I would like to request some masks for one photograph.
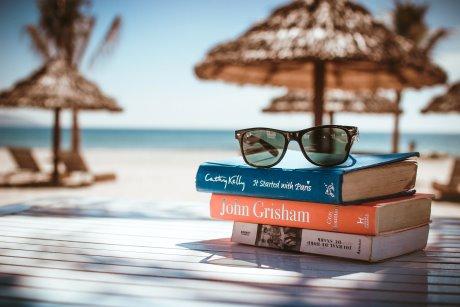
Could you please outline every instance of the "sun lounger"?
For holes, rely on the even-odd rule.
[[[7,147],[7,150],[10,154],[14,161],[16,165],[16,169],[15,170],[0,176],[0,186],[21,186],[25,185],[30,186],[39,186],[44,184],[49,181],[49,174],[42,171],[37,161],[36,161],[30,148],[11,147]]]
[[[110,173],[92,174],[87,165],[80,154],[72,152],[62,152],[62,161],[65,165],[66,173],[69,175],[73,173],[90,174],[95,182],[108,181],[117,179],[115,173]]]
[[[8,147],[7,149],[13,158],[17,166],[17,169],[23,171],[37,172],[37,173],[41,171],[41,170],[32,153],[32,151],[30,148]]]
[[[453,200],[460,201],[460,158],[456,158],[453,167],[450,179],[447,184],[441,184],[434,181],[432,185],[435,190],[439,192],[439,199],[444,200]]]
[[[16,169],[13,171],[6,174],[0,175],[0,187],[50,187],[55,185],[51,181],[51,177],[49,173],[43,172],[33,155],[32,150],[29,148],[8,147],[7,149],[16,164]],[[80,170],[81,169],[70,168],[70,171],[60,175],[60,186],[67,187],[80,187],[92,185],[96,179],[95,177],[84,169]],[[79,165],[71,162],[76,160],[73,158],[69,158],[62,161],[67,163],[75,167]],[[63,158],[66,156],[64,153]]]

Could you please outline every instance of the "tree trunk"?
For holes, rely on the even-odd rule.
[[[332,125],[334,124],[334,112],[329,112],[329,124]]]
[[[323,121],[324,98],[325,84],[325,63],[321,61],[315,61],[314,64],[314,98],[313,103],[314,101],[314,120],[315,126],[322,125]]]
[[[400,113],[398,112],[400,107],[400,104],[402,96],[402,91],[397,89],[396,93],[396,97],[395,101],[396,107],[398,111],[394,114],[394,123],[392,141],[392,152],[396,154],[399,150],[400,133],[399,133]]]
[[[78,109],[73,109],[72,112],[72,136],[71,149],[72,153],[79,153],[80,149],[80,132],[78,118]]]
[[[59,185],[60,183],[59,169],[60,155],[60,141],[61,137],[60,122],[60,116],[61,110],[60,108],[56,108],[54,113],[54,117],[53,140],[53,164],[52,183],[55,185]]]

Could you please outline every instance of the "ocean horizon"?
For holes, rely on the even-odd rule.
[[[87,128],[81,130],[82,148],[115,149],[180,149],[185,150],[189,149],[198,150],[238,150],[238,145],[235,139],[233,130],[176,129],[132,129],[100,128]],[[447,153],[453,155],[460,155],[460,134],[438,133],[402,133],[400,140],[400,151],[407,151],[410,143],[415,142],[415,149],[423,153]],[[52,129],[47,127],[0,127],[0,147],[8,146],[42,148],[50,148],[52,141]],[[359,141],[353,145],[353,151],[391,152],[391,133],[379,132],[360,132]],[[62,148],[68,148],[70,143],[70,129],[62,129]]]

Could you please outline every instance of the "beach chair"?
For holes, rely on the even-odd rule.
[[[36,173],[42,172],[32,153],[32,151],[30,148],[8,147],[7,148],[8,152],[10,153],[14,160],[17,166],[17,170],[20,171],[28,171]]]
[[[460,158],[456,158],[453,166],[452,171],[449,182],[446,184],[441,184],[437,182],[433,182],[432,185],[435,190],[439,192],[439,200],[451,200],[460,201]]]
[[[0,186],[30,186],[41,185],[49,180],[49,174],[42,172],[41,168],[34,157],[31,148],[13,147],[6,147],[7,150],[13,159],[16,165],[16,169],[13,171],[2,175],[0,179]]]
[[[66,175],[70,175],[73,173],[90,174],[92,178],[96,182],[109,181],[117,179],[115,173],[110,173],[92,174],[87,165],[79,153],[69,152],[63,152],[61,158],[63,163],[65,167]]]

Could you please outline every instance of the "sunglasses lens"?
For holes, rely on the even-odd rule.
[[[346,158],[348,153],[347,146],[349,142],[349,138],[345,130],[338,128],[328,128],[324,127],[315,129],[308,132],[303,135],[301,141],[303,147],[308,157],[317,164],[323,166],[331,166],[341,164]]]
[[[278,132],[269,130],[260,130],[252,130],[245,133],[242,137],[242,153],[249,164],[262,167],[270,166],[277,163],[281,158],[286,142],[284,135]]]

